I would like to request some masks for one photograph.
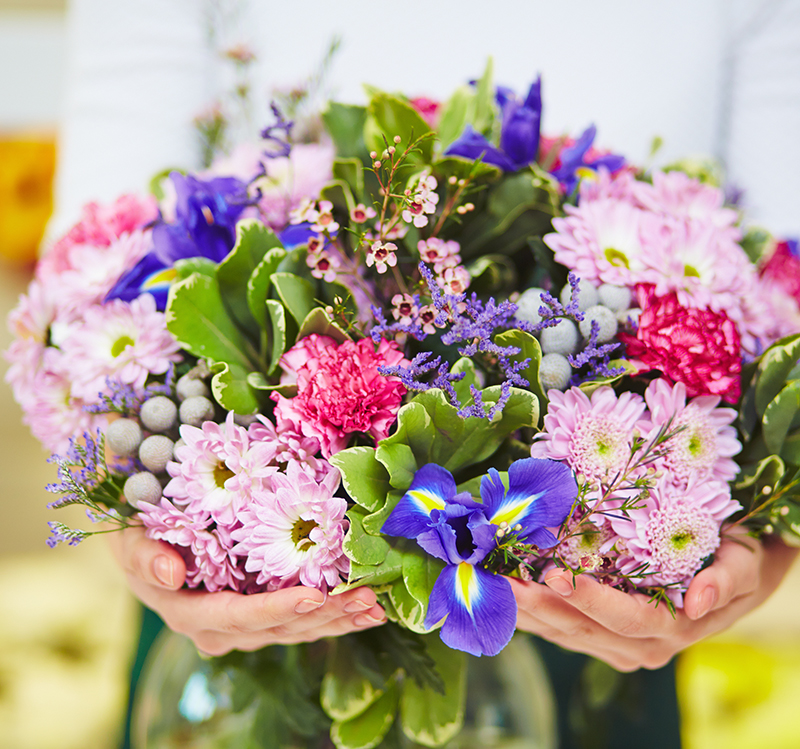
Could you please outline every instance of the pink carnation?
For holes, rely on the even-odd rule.
[[[61,346],[69,375],[73,382],[73,395],[91,402],[96,400],[98,393],[106,389],[106,379],[112,377],[136,388],[143,388],[149,374],[164,374],[172,362],[178,362],[181,358],[177,341],[167,329],[164,314],[157,311],[154,298],[147,293],[129,302],[114,300],[107,304],[87,308],[82,322],[71,326]]]
[[[257,492],[253,501],[239,515],[243,527],[232,531],[232,538],[239,542],[232,551],[247,558],[245,567],[248,572],[258,573],[257,583],[266,584],[268,591],[300,584],[325,590],[336,586],[349,570],[349,562],[342,549],[347,524],[345,513],[348,504],[344,498],[333,496],[339,485],[339,471],[332,471],[320,482],[314,481],[299,464],[293,461],[288,464],[286,474],[276,474],[272,480],[272,491]]]
[[[274,392],[272,398],[276,401],[275,414],[277,422],[290,421],[298,432],[319,439],[323,456],[327,457],[345,448],[353,433],[370,434],[376,442],[387,437],[399,409],[406,390],[398,378],[382,376],[378,371],[380,365],[395,365],[404,360],[395,343],[382,340],[377,349],[370,339],[362,339],[358,343],[348,340],[339,345],[330,337],[313,334],[302,339],[282,357],[281,364],[287,374],[284,382],[297,382],[297,395],[291,399]]]
[[[686,404],[686,387],[680,382],[671,386],[665,379],[657,379],[649,385],[644,396],[649,408],[653,427],[652,437],[671,420],[670,430],[681,430],[662,445],[668,452],[657,464],[674,484],[685,487],[691,479],[731,482],[740,469],[732,458],[742,449],[735,428],[731,425],[737,415],[734,409],[716,407],[721,399],[717,396],[698,396]]]
[[[794,253],[788,242],[784,241],[778,243],[766,262],[762,265],[760,273],[763,279],[781,288],[783,292],[794,298],[797,304],[800,305],[800,255],[797,250],[798,244],[794,242]]]

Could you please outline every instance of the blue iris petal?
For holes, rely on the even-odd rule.
[[[541,546],[552,546],[557,539],[545,527],[560,525],[570,512],[577,493],[577,484],[572,472],[567,466],[552,460],[529,458],[513,462],[509,470],[509,489],[505,493],[499,474],[492,468],[482,482],[481,492],[489,521],[497,526],[506,522],[509,526],[522,525],[521,530],[517,533],[518,539]]]
[[[388,535],[415,538],[430,528],[432,511],[444,509],[448,501],[456,495],[456,484],[451,473],[437,464],[427,464],[416,472],[409,488],[383,525],[381,531]]]
[[[169,288],[175,276],[175,272],[159,260],[154,253],[150,253],[144,257],[129,271],[120,278],[106,296],[106,300],[119,299],[129,302],[144,293],[149,293],[155,298],[158,311],[163,311],[166,307],[166,302]]]
[[[484,655],[497,655],[513,637],[516,625],[516,603],[510,583],[501,576],[491,574],[476,566],[462,562],[457,565],[449,565],[440,574],[432,590],[425,622],[426,627],[431,628],[446,617],[441,630],[441,638],[449,647],[465,651],[477,656]]]
[[[561,166],[552,173],[564,186],[568,194],[572,193],[578,183],[577,170],[582,167],[589,168],[596,171],[600,166],[604,166],[611,172],[618,170],[626,163],[624,157],[612,154],[603,155],[591,162],[586,162],[586,155],[593,143],[596,135],[596,127],[592,124],[582,133],[573,145],[563,150],[560,155]]]
[[[458,139],[449,146],[444,155],[457,156],[473,160],[481,159],[485,163],[498,167],[504,171],[515,171],[515,166],[511,160],[474,129],[471,125],[467,125],[464,131]]]

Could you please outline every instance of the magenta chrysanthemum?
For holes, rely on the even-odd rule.
[[[164,495],[191,506],[195,512],[203,510],[210,513],[216,523],[229,526],[235,523],[241,510],[252,500],[254,493],[269,487],[269,479],[279,470],[272,464],[275,454],[275,445],[271,442],[251,440],[247,430],[234,424],[232,411],[224,424],[207,421],[199,428],[183,424],[179,432],[186,444],[175,449],[177,462],[169,462],[167,469],[172,479],[164,490]]]
[[[624,540],[627,560],[620,560],[620,571],[625,575],[644,564],[648,565],[634,581],[638,585],[678,585],[677,594],[685,587],[704,562],[720,545],[720,524],[742,506],[731,498],[729,486],[723,482],[691,480],[685,488],[678,488],[665,478],[655,486],[641,508],[628,512],[629,518],[612,515],[610,522],[615,532]]]
[[[726,482],[733,481],[739,469],[737,463],[731,458],[742,449],[735,430],[731,424],[736,417],[736,410],[717,407],[721,398],[714,396],[700,396],[686,404],[686,388],[681,382],[672,386],[661,378],[649,384],[644,396],[650,411],[654,433],[672,419],[670,430],[681,430],[663,444],[666,454],[658,463],[672,482],[685,487],[693,476],[699,480],[711,479]]]
[[[313,334],[302,339],[282,357],[281,363],[287,374],[286,382],[296,381],[297,395],[290,399],[276,393],[271,396],[276,402],[275,415],[278,422],[291,421],[296,431],[318,439],[325,458],[345,448],[353,433],[370,434],[376,442],[386,437],[399,409],[406,390],[398,378],[382,376],[378,371],[379,366],[393,366],[404,360],[395,343],[382,340],[377,349],[370,339],[362,339],[358,343],[348,340],[340,344],[330,337]]]
[[[139,516],[144,524],[148,538],[164,541],[176,547],[186,561],[186,584],[191,588],[203,586],[210,592],[226,589],[240,590],[246,578],[244,570],[237,566],[237,557],[232,553],[233,542],[227,529],[214,525],[211,513],[190,506],[182,510],[163,498],[159,504],[142,503]]]
[[[73,395],[92,403],[105,388],[107,378],[111,377],[135,388],[143,388],[149,374],[164,374],[171,364],[181,360],[178,343],[167,329],[164,314],[157,311],[155,301],[151,295],[145,294],[130,302],[115,300],[105,305],[91,307],[85,311],[83,323],[71,326],[61,346],[73,385]]]
[[[269,442],[274,445],[275,451],[273,462],[277,467],[293,461],[301,465],[315,480],[320,481],[334,469],[328,461],[317,456],[320,450],[320,443],[318,439],[306,436],[296,429],[294,424],[289,421],[282,421],[276,426],[264,416],[258,415],[257,421],[249,426],[249,436],[256,441]]]
[[[233,549],[234,553],[247,557],[245,568],[248,572],[258,573],[257,582],[271,590],[300,584],[324,590],[335,587],[349,570],[349,562],[342,549],[347,523],[344,515],[348,505],[345,499],[333,496],[339,485],[339,471],[332,471],[320,482],[315,481],[298,463],[289,462],[286,474],[276,474],[272,480],[273,490],[256,493],[254,501],[238,514],[243,526],[231,532],[233,539],[239,542]]]
[[[597,388],[590,398],[578,388],[574,387],[563,393],[555,390],[549,391],[550,402],[544,420],[544,431],[538,435],[531,449],[531,456],[564,461],[579,474],[583,474],[589,482],[594,483],[610,478],[623,469],[631,456],[631,444],[635,431],[645,432],[649,430],[649,422],[643,418],[646,402],[639,396],[628,391],[618,397],[610,387]]]

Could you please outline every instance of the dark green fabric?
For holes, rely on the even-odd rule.
[[[558,711],[559,749],[679,749],[681,745],[679,713],[675,681],[675,660],[660,669],[621,673],[602,663],[583,655],[566,651],[550,643],[536,639],[536,645],[550,675]]]
[[[163,622],[157,614],[143,606],[140,606],[141,613],[140,630],[136,653],[131,670],[129,693],[122,746],[122,749],[131,749],[131,719],[135,693],[145,659],[156,637],[164,626]]]

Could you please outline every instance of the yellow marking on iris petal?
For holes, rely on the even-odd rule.
[[[542,494],[533,494],[513,502],[508,503],[501,507],[495,515],[490,520],[491,523],[498,525],[504,522],[511,526],[515,524],[519,518],[523,515],[530,505],[533,502],[539,498]]]
[[[456,593],[457,597],[471,615],[472,613],[473,601],[476,601],[478,597],[478,583],[474,566],[465,562],[459,564],[456,574]]]
[[[159,286],[171,284],[177,276],[177,271],[173,268],[167,268],[152,274],[144,281],[141,288],[145,290]]]
[[[434,509],[442,510],[445,506],[445,502],[441,498],[434,494],[423,489],[411,490],[407,493],[423,510],[429,514]]]

